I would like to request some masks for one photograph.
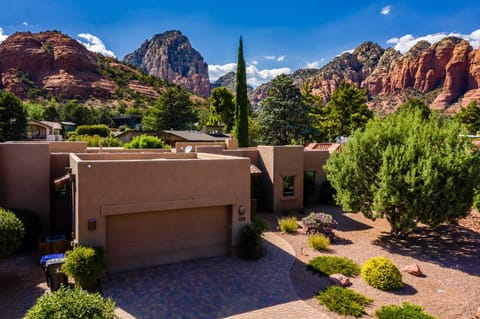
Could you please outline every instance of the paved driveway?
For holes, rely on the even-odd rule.
[[[143,270],[126,272],[110,275],[102,282],[103,295],[113,298],[118,308],[118,314],[123,318],[183,318],[304,318],[318,318],[325,319],[329,317],[310,307],[299,298],[290,282],[289,271],[295,260],[294,252],[291,246],[273,233],[265,233],[265,241],[267,252],[266,257],[254,262],[231,257],[221,257],[156,267]]]

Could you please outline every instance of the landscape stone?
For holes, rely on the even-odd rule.
[[[333,283],[341,286],[344,287],[351,285],[351,283],[348,277],[344,276],[346,275],[336,273],[329,276],[329,278]]]

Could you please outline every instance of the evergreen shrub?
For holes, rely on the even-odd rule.
[[[10,211],[0,207],[0,258],[8,257],[17,251],[21,246],[23,238],[25,233],[25,229],[23,224],[20,219],[15,216],[15,214]]]
[[[397,290],[403,288],[402,276],[399,270],[392,261],[385,257],[378,256],[380,257],[372,257],[362,266],[361,271],[362,278],[371,286],[378,289],[387,291],[388,290]]]

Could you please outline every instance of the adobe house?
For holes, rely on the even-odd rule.
[[[127,150],[116,148],[88,148],[84,142],[14,142],[0,143],[0,207],[29,209],[39,214],[44,226],[44,234],[56,235],[73,233],[73,242],[79,245],[100,246],[105,249],[107,260],[107,271],[112,272],[186,260],[232,254],[239,242],[240,230],[250,222],[254,179],[262,185],[265,206],[272,211],[301,209],[303,205],[303,179],[306,171],[312,171],[319,182],[325,180],[322,167],[329,155],[329,150],[306,150],[301,146],[260,146],[256,148],[237,148],[234,140],[222,143],[178,143],[174,150]]]

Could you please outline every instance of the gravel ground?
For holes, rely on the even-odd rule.
[[[366,310],[370,316],[383,305],[394,304],[401,304],[405,301],[422,306],[426,312],[440,319],[467,319],[474,318],[480,308],[480,214],[474,211],[467,219],[460,221],[458,225],[442,225],[434,231],[421,227],[414,231],[407,239],[395,240],[388,235],[389,227],[385,220],[370,221],[361,214],[348,214],[333,206],[319,206],[311,207],[308,211],[324,211],[332,214],[339,224],[336,231],[337,239],[332,243],[328,252],[318,252],[308,247],[307,236],[300,231],[295,235],[280,233],[278,234],[292,245],[298,257],[290,273],[292,282],[299,296],[309,305],[326,313],[333,318],[346,318],[329,311],[314,298],[315,294],[330,284],[328,279],[306,271],[306,264],[313,258],[320,255],[345,256],[362,265],[369,257],[382,256],[390,258],[401,270],[405,265],[416,263],[424,273],[425,277],[418,277],[402,272],[404,287],[400,290],[393,292],[385,292],[368,286],[360,276],[351,279],[352,284],[350,288],[375,300]],[[267,213],[260,215],[269,220],[274,229],[277,225],[277,215]],[[296,217],[301,220],[302,215]]]

